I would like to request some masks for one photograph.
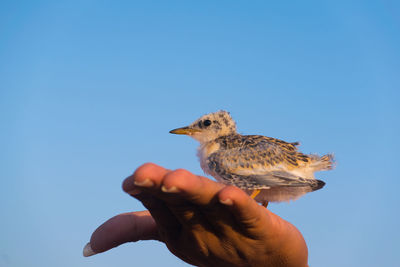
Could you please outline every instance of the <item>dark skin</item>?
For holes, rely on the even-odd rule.
[[[148,210],[117,215],[100,226],[92,235],[90,243],[94,253],[100,253],[127,242],[135,242],[141,240],[158,240],[165,243],[170,251],[185,262],[198,266],[288,266],[298,267],[307,266],[308,253],[306,244],[300,232],[291,224],[258,204],[243,191],[233,186],[227,186],[204,177],[195,175],[183,169],[171,171],[151,163],[147,163],[138,168],[133,175],[127,178],[123,184],[123,190],[143,203]]]

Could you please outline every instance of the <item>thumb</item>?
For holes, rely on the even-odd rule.
[[[159,240],[156,224],[148,211],[141,211],[139,212],[135,212],[120,214],[110,219],[97,228],[92,235],[89,243],[84,247],[83,254],[86,257],[103,252],[127,242],[135,242],[141,240]]]

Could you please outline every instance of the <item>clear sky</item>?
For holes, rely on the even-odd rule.
[[[150,241],[127,244],[103,254],[88,258],[82,258],[82,250],[94,229],[105,220],[119,213],[144,209],[138,202],[122,192],[120,183],[141,164],[150,161],[172,169],[181,167],[203,175],[195,155],[197,143],[189,138],[168,134],[169,130],[189,123],[203,114],[223,109],[230,111],[242,134],[261,134],[290,141],[301,141],[301,151],[308,153],[335,153],[338,167],[333,171],[318,173],[317,177],[327,182],[326,187],[291,203],[271,204],[270,209],[299,228],[308,243],[310,266],[334,267],[339,266],[399,266],[399,190],[400,84],[400,4],[395,0],[357,1],[340,0],[330,1],[84,1],[0,1],[0,163],[1,167],[0,206],[0,266],[186,266],[160,243]]]

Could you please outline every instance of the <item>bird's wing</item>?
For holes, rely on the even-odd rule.
[[[243,188],[250,189],[265,188],[281,186],[308,186],[317,187],[318,185],[310,185],[310,183],[318,183],[314,181],[300,177],[292,173],[287,169],[298,165],[296,157],[299,153],[294,149],[287,149],[279,143],[271,142],[270,138],[261,138],[257,135],[252,141],[252,135],[233,147],[225,147],[209,155],[207,162],[209,169],[216,174],[223,180],[228,183],[236,185]]]
[[[258,185],[262,185],[264,187],[283,187],[281,186],[290,187],[310,187],[314,191],[321,188],[326,184],[323,181],[314,179],[306,179],[299,176],[294,175],[289,172],[283,171],[273,171],[264,175],[242,175],[241,178],[248,179]]]

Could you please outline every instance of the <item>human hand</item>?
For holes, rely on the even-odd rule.
[[[112,218],[99,227],[92,235],[90,242],[85,248],[84,254],[88,256],[106,251],[123,243],[154,239],[164,242],[172,253],[186,262],[198,266],[294,266],[298,267],[307,266],[307,248],[301,233],[291,224],[258,204],[243,191],[233,186],[227,186],[204,177],[195,175],[183,169],[172,171],[163,168],[154,164],[149,163],[143,165],[136,170],[134,174],[126,179],[123,184],[124,191],[142,202],[148,211],[136,212],[121,214]]]

